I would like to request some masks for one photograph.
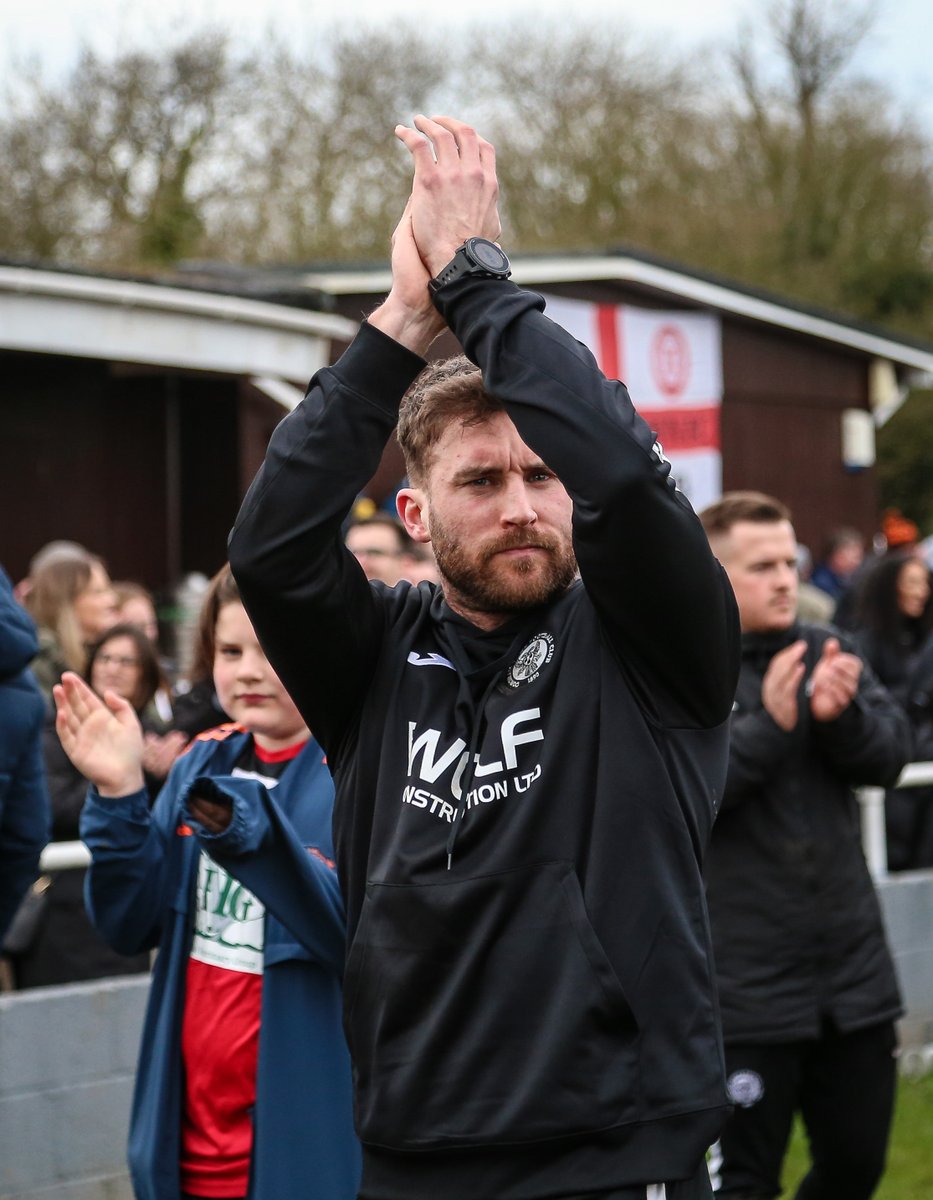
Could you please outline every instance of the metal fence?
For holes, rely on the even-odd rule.
[[[885,789],[881,787],[862,787],[856,791],[861,808],[861,828],[864,853],[871,875],[877,881],[888,876],[885,822]],[[81,841],[50,843],[42,853],[40,868],[43,873],[75,867],[83,867],[89,864],[91,856]],[[933,783],[933,762],[919,762],[906,765],[897,782],[896,787],[912,787]]]
[[[885,821],[885,788],[871,786],[858,789],[857,794],[861,809],[861,826],[863,849],[870,872],[875,881],[883,880],[888,876],[887,847]],[[912,787],[933,783],[933,762],[909,763],[900,774],[895,787]]]

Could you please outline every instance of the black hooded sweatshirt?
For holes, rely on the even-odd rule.
[[[692,1176],[727,1112],[720,1033],[700,863],[726,776],[727,728],[738,668],[738,623],[732,591],[653,436],[620,383],[604,379],[588,350],[542,315],[543,299],[502,281],[466,279],[443,288],[434,301],[527,443],[557,474],[573,499],[573,536],[581,578],[555,599],[485,633],[451,611],[434,585],[371,585],[341,541],[341,522],[376,466],[395,424],[401,396],[424,364],[419,358],[366,324],[337,366],[318,372],[303,403],[278,427],[231,536],[230,559],[246,605],[274,666],[328,754],[336,785],[335,838],[348,919],[345,1024],[354,1061],[357,1129],[364,1146],[363,1197],[522,1200],[593,1193]]]

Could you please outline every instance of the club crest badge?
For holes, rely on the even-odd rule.
[[[752,1106],[764,1096],[764,1084],[761,1076],[756,1071],[746,1069],[733,1072],[727,1080],[727,1092],[730,1100],[735,1104],[741,1107],[747,1108]]]
[[[537,679],[542,668],[551,660],[554,650],[554,639],[549,633],[543,632],[535,635],[522,649],[506,675],[506,681],[509,687],[514,689],[523,684],[530,683]]]

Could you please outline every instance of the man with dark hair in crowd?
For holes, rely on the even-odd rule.
[[[723,1020],[729,1088],[736,1109],[721,1138],[720,1195],[735,1200],[769,1200],[779,1194],[781,1167],[795,1110],[803,1114],[813,1162],[796,1195],[799,1200],[869,1200],[883,1171],[895,1089],[895,1020],[903,1011],[877,899],[862,853],[854,786],[893,783],[911,753],[906,717],[855,652],[829,629],[797,622],[797,545],[788,509],[760,492],[729,493],[700,514],[713,550],[728,573],[737,597],[742,629],[742,667],[731,727],[728,777],[705,868]]]
[[[850,585],[853,577],[864,559],[864,540],[861,534],[853,528],[842,527],[832,531],[826,538],[820,562],[813,568],[810,582],[837,602]]]
[[[348,918],[345,1019],[353,1057],[365,1200],[661,1200],[698,1200],[711,1194],[703,1156],[727,1110],[700,864],[723,780],[738,650],[737,618],[731,590],[655,439],[620,383],[604,378],[589,352],[544,316],[542,299],[513,285],[500,247],[494,150],[460,121],[418,118],[415,130],[396,130],[415,160],[414,190],[393,241],[393,288],[338,364],[317,374],[304,402],[279,426],[230,539],[232,566],[267,652],[327,753],[336,784],[335,841]],[[339,534],[346,513],[378,462],[397,422],[411,482],[398,496],[408,534],[435,549],[441,586],[369,583]],[[446,324],[469,356],[430,373],[399,407],[432,341]],[[276,874],[283,889],[302,877],[298,862]]]

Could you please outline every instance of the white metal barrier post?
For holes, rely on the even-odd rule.
[[[863,849],[870,872],[875,881],[884,880],[888,874],[885,816],[885,788],[867,786],[858,789],[856,794],[861,807],[861,825]],[[901,788],[914,787],[933,783],[933,762],[908,763],[894,786]]]
[[[858,797],[861,808],[861,830],[864,855],[872,878],[877,882],[887,877],[887,855],[885,809],[885,789],[881,787],[867,786],[859,789]]]
[[[40,860],[40,872],[44,873],[73,868],[87,867],[91,860],[90,852],[81,841],[51,842],[43,849]]]

